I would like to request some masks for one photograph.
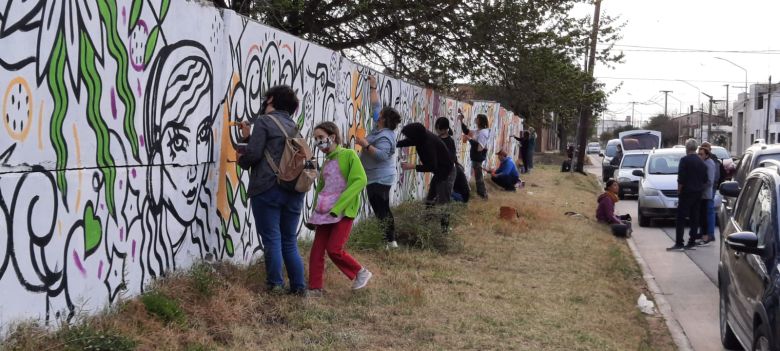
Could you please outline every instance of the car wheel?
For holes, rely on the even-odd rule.
[[[637,213],[638,211],[638,218],[639,226],[642,227],[649,227],[650,225],[651,218],[647,216],[643,215],[643,211],[641,207],[639,207]]]
[[[720,334],[721,342],[724,348],[729,349],[740,349],[741,347],[733,331],[727,322],[728,318],[728,303],[726,300],[726,296],[725,287],[719,284],[719,314]],[[723,281],[722,277],[719,281]]]

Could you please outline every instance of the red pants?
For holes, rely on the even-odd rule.
[[[325,268],[325,251],[333,262],[350,280],[354,280],[357,274],[363,267],[343,249],[349,237],[354,219],[344,218],[335,224],[318,225],[315,231],[315,236],[311,250],[309,264],[309,289],[323,289],[323,279]]]

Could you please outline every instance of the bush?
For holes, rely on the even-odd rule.
[[[186,320],[185,315],[178,302],[158,292],[151,292],[141,296],[141,301],[148,312],[158,317],[166,323],[170,323],[183,324]]]
[[[368,250],[377,250],[383,248],[385,244],[384,237],[384,223],[375,217],[362,218],[353,228],[348,242],[349,248]]]
[[[59,339],[64,343],[63,350],[69,350],[108,351],[134,350],[138,342],[108,330],[98,330],[87,324],[74,326],[64,328],[58,333]]]
[[[214,295],[215,289],[219,281],[214,269],[209,265],[205,263],[197,263],[191,267],[189,274],[191,283],[194,290],[200,294],[200,296],[208,298]]]
[[[397,241],[401,244],[417,248],[445,253],[457,252],[463,248],[463,241],[450,230],[442,231],[440,219],[446,214],[449,218],[449,228],[454,227],[459,224],[463,217],[463,212],[466,206],[459,203],[453,203],[443,206],[428,207],[423,202],[405,202],[393,209]]]

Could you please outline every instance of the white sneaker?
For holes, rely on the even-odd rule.
[[[357,274],[352,287],[353,290],[357,290],[365,287],[371,278],[373,274],[371,272],[364,268],[362,268]]]
[[[399,248],[399,246],[396,241],[392,241],[386,244],[386,249],[394,249]]]

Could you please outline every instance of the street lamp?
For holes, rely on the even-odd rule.
[[[747,90],[748,84],[748,74],[746,69],[739,65],[727,59],[719,57],[715,57],[713,58],[718,59],[729,63],[741,69],[745,72],[745,86]]]
[[[713,57],[716,59],[724,61],[743,70],[745,74],[745,99],[743,102],[743,119],[739,125],[739,129],[742,129],[742,133],[737,132],[739,139],[737,143],[737,154],[741,154],[744,141],[746,134],[746,129],[744,125],[747,122],[745,121],[747,112],[747,103],[749,99],[748,72],[745,68],[727,59],[719,57]]]
[[[692,87],[698,91],[700,93],[698,94],[697,95],[697,105],[698,105],[702,104],[700,102],[701,89],[694,85],[684,80],[678,80],[680,79],[676,80],[684,83]]]

